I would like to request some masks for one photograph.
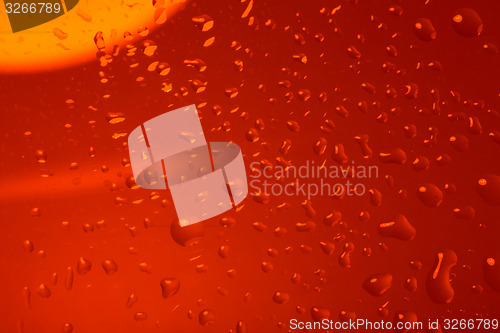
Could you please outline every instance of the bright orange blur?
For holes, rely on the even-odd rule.
[[[164,1],[157,1],[154,7],[151,0],[110,0],[96,1],[82,0],[76,7],[64,15],[46,23],[18,33],[12,33],[6,11],[0,11],[0,61],[0,72],[10,73],[49,71],[83,63],[96,58],[97,49],[94,39],[95,34],[102,31],[107,53],[112,53],[114,45],[122,46],[132,40],[143,37],[147,34],[146,27],[150,32],[163,23],[186,0]]]

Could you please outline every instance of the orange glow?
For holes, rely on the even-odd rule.
[[[82,0],[76,7],[67,13],[51,21],[27,30],[16,33],[4,33],[0,35],[0,61],[3,65],[0,72],[9,73],[15,73],[49,71],[83,63],[96,59],[97,48],[93,38],[100,31],[104,39],[105,53],[111,54],[115,45],[122,46],[136,39],[144,37],[149,32],[155,29],[177,10],[180,4],[187,0],[163,1],[157,1],[154,7],[151,0],[124,1],[110,0],[96,1]],[[4,31],[11,31],[6,11],[0,11],[0,29]]]

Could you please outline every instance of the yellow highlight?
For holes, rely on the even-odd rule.
[[[0,10],[0,60],[2,64],[0,72],[7,73],[14,73],[50,71],[76,65],[95,60],[97,49],[94,39],[96,33],[101,32],[104,39],[106,53],[111,55],[114,45],[122,46],[142,37],[138,34],[145,26],[151,31],[157,28],[163,21],[158,18],[172,15],[179,8],[180,4],[188,0],[158,1],[154,7],[151,0],[81,0],[74,8],[65,14],[41,25],[16,33],[12,33],[8,17],[4,10]],[[125,40],[124,34],[132,36],[132,40]],[[157,18],[155,23],[155,13]]]

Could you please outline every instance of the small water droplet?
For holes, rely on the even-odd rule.
[[[287,293],[276,291],[273,296],[273,301],[278,304],[284,304],[288,303],[290,299],[290,295]]]
[[[214,24],[214,20],[208,15],[199,15],[201,16],[194,17],[192,18],[192,22],[194,22],[196,27],[197,27],[202,31],[208,31],[212,28]]]
[[[214,312],[213,311],[209,309],[204,309],[206,310],[202,310],[199,315],[199,323],[204,326],[210,325],[215,323],[216,319],[216,316]]]
[[[369,293],[373,296],[381,296],[385,294],[391,287],[393,278],[390,273],[381,273],[379,274],[375,274],[368,277],[363,283],[363,288]]]
[[[62,328],[62,332],[65,333],[71,333],[73,332],[73,328],[72,324],[67,322],[68,323],[64,323]]]
[[[40,284],[38,288],[37,293],[42,297],[47,298],[51,296],[51,292],[49,288],[44,284]]]

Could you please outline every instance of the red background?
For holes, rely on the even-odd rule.
[[[256,1],[248,18],[240,18],[249,2],[218,1],[192,1],[152,34],[135,43],[136,55],[128,56],[124,47],[105,68],[96,62],[51,73],[2,76],[0,153],[1,275],[0,332],[59,332],[67,322],[77,332],[235,332],[239,320],[248,332],[287,331],[289,319],[310,320],[312,307],[327,309],[333,321],[342,320],[341,310],[353,317],[392,321],[399,311],[413,311],[424,323],[429,318],[499,318],[499,295],[484,278],[483,266],[488,257],[498,261],[499,207],[486,204],[477,191],[477,181],[490,173],[499,173],[499,143],[487,134],[499,130],[498,114],[500,69],[497,54],[490,54],[482,45],[500,42],[499,4],[495,1],[358,1]],[[376,188],[382,193],[382,206],[371,205],[369,196],[336,199],[326,196],[310,199],[316,215],[307,217],[303,197],[272,197],[265,205],[247,197],[239,211],[231,211],[187,229],[170,231],[176,216],[168,191],[153,201],[150,190],[132,188],[126,181],[131,175],[125,136],[113,139],[114,133],[127,133],[153,116],[193,103],[197,104],[208,141],[232,141],[241,146],[247,164],[265,159],[276,165],[276,158],[281,156],[297,167],[312,159],[318,164],[337,165],[331,156],[335,144],[342,144],[349,159],[364,165],[379,165],[380,178],[365,181],[367,188]],[[451,248],[459,258],[450,275],[455,295],[449,305],[437,304],[430,299],[425,282],[439,251]],[[464,38],[451,27],[455,10],[463,7],[476,9],[484,24],[484,31],[475,38]],[[417,231],[412,242],[379,236],[376,225],[403,213]],[[393,277],[392,287],[383,296],[374,297],[361,287],[364,280],[374,273],[390,273]],[[443,203],[434,209],[427,206],[416,195],[422,183],[433,183],[445,193]],[[434,41],[421,41],[412,29],[416,19],[430,18],[438,35]],[[396,148],[404,150],[408,159],[404,165],[382,163],[378,155]],[[166,277],[180,280],[179,293],[163,299],[159,282]],[[345,242],[354,243],[350,268],[342,267],[338,260]],[[353,137],[366,134],[374,156],[365,159]],[[166,61],[172,69],[166,77],[146,70],[153,61]],[[208,14],[214,21],[213,29],[203,32],[193,22],[191,18]],[[245,135],[259,117],[265,123],[257,142],[250,142]],[[455,150],[448,139],[460,133],[469,139],[468,151]],[[415,171],[411,164],[416,156],[425,156],[431,161],[428,171]],[[330,227],[323,223],[323,217],[334,210],[342,212],[342,222]],[[457,218],[452,209],[473,206],[476,215],[469,219]],[[75,271],[80,256],[92,262],[92,269],[83,276]],[[207,308],[214,312],[215,323],[202,326],[198,315]],[[184,59],[202,59],[208,67],[201,72],[184,64]],[[424,145],[430,125],[440,130],[433,147]],[[318,157],[311,147],[322,136],[327,142],[326,152]],[[119,266],[115,274],[107,275],[100,264],[109,258]],[[481,135],[469,131],[469,116],[476,116],[482,125]],[[418,84],[418,98],[404,98],[405,84]],[[109,112],[123,112],[126,121],[111,125],[106,117]],[[316,223],[314,232],[298,232],[295,223],[309,221]],[[67,267],[73,267],[74,281],[70,291],[63,288]],[[333,242],[337,248],[331,256],[323,253],[318,242]],[[142,53],[146,39],[159,46],[152,57]],[[319,128],[328,117],[337,125],[331,134],[322,132]],[[416,277],[419,287],[412,293],[403,286],[408,277]],[[272,301],[276,291],[290,295],[285,305]],[[294,143],[285,157],[278,150],[285,138]],[[415,124],[416,136],[411,139],[405,135],[403,125]],[[190,80],[207,82],[205,91],[196,93]],[[435,158],[446,153],[452,160],[447,166],[439,166]],[[383,72],[382,64],[388,61],[404,72]],[[41,283],[50,289],[51,297],[41,297],[37,292]],[[349,56],[347,48],[353,45],[361,52],[358,60]],[[298,121],[300,132],[289,131],[286,121]],[[374,95],[360,87],[366,81],[377,87]],[[350,114],[344,119],[334,109],[342,104]],[[45,150],[47,163],[37,161],[36,150]],[[298,91],[308,88],[311,98],[302,102]],[[227,259],[217,254],[221,244],[229,247]],[[260,233],[251,224],[260,220],[268,228]],[[442,64],[442,70],[432,70],[426,65],[434,60]],[[387,98],[385,91],[389,85],[398,93],[396,98]],[[402,6],[402,16],[390,14],[390,6]],[[230,99],[224,90],[237,87],[239,95]],[[22,296],[24,286],[31,291],[29,307]],[[131,293],[139,300],[129,309],[125,305]],[[272,264],[273,270],[267,273],[260,268],[263,260]],[[358,219],[360,211],[368,211],[371,219],[363,222]],[[222,218],[235,218],[232,227],[222,227]],[[179,242],[197,237],[197,245],[183,246]],[[410,268],[410,261],[422,261],[421,271]],[[395,58],[385,51],[389,44],[398,49]],[[356,106],[362,100],[369,104],[365,114]],[[35,246],[31,253],[22,246],[27,239]],[[277,226],[288,231],[282,238],[275,235]],[[150,265],[150,273],[139,270],[140,262]],[[304,53],[308,62],[302,63],[292,57]],[[456,193],[445,191],[445,184],[455,184]],[[234,60],[243,60],[243,71],[237,71]],[[386,318],[377,312],[388,301]],[[300,283],[291,283],[293,273],[301,274]],[[213,35],[216,41],[206,48],[202,44]],[[384,174],[394,177],[393,188],[384,179]],[[301,33],[305,42],[302,46],[293,36]],[[162,91],[162,83],[172,84],[172,91]],[[279,87],[279,81],[289,80],[291,87]],[[147,313],[147,319],[139,321],[135,313]],[[301,244],[311,247],[311,253],[301,252]],[[382,112],[388,117],[385,123],[376,119]],[[372,248],[371,256],[363,256],[363,248]],[[406,200],[397,195],[400,189],[407,191]],[[70,231],[62,228],[61,221],[69,221]],[[278,256],[269,256],[267,249],[277,249]],[[325,37],[321,43],[313,37],[320,32]],[[436,101],[430,92],[438,89],[440,98]],[[218,116],[212,110],[217,104],[223,110]],[[460,100],[453,99],[450,90],[460,93]],[[277,208],[284,202],[291,204],[284,211]],[[85,224],[93,225],[93,231],[84,232]],[[284,96],[288,91],[294,94],[290,101]],[[297,306],[305,308],[304,315],[296,311]],[[317,98],[326,91],[327,101]],[[144,218],[153,225],[145,229]],[[433,111],[433,101],[441,111]],[[399,114],[390,111],[399,106]],[[231,46],[234,40],[241,48]],[[331,14],[340,3],[341,9]]]

